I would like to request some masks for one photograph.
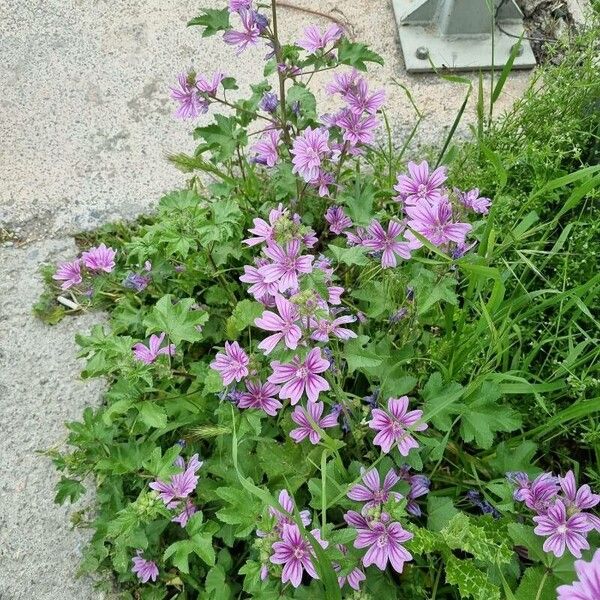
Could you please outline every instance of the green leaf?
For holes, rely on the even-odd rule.
[[[237,304],[227,322],[226,327],[226,335],[229,340],[237,339],[240,333],[245,329],[254,323],[254,320],[263,314],[264,306],[257,302],[245,299],[237,303]]]
[[[363,266],[369,264],[370,260],[366,255],[366,251],[363,247],[357,246],[346,248],[333,245],[329,245],[328,247],[338,263],[339,262],[351,266],[356,265]]]
[[[428,529],[435,531],[440,531],[445,527],[446,527],[453,517],[459,513],[459,512],[454,506],[452,498],[429,495],[427,505],[427,513],[428,517],[427,522]]]
[[[510,471],[518,471],[531,472],[532,468],[532,460],[537,450],[537,444],[529,440],[525,440],[515,446],[510,445],[506,442],[501,442],[496,449],[496,456],[490,463],[498,474],[503,475]]]
[[[445,431],[451,430],[452,422],[452,416],[460,413],[462,405],[457,402],[464,392],[463,386],[453,381],[444,386],[441,374],[435,371],[430,377],[422,392],[424,400],[424,420],[432,422],[436,428]]]
[[[169,294],[162,297],[156,304],[144,321],[146,328],[146,336],[152,333],[167,332],[168,341],[177,345],[184,341],[193,342],[201,340],[202,336],[196,328],[208,322],[208,314],[204,311],[191,309],[196,302],[193,298],[185,298],[175,302],[175,297]]]
[[[414,289],[415,301],[417,308],[417,313],[422,316],[435,305],[440,302],[447,302],[453,305],[458,305],[458,300],[454,289],[456,286],[456,280],[453,276],[447,275],[440,278],[436,274],[422,267],[417,276],[410,281],[409,286]]]
[[[508,543],[508,533],[489,516],[487,522],[485,517],[476,518],[470,517],[464,513],[457,513],[441,532],[444,539],[452,550],[461,550],[473,555],[478,560],[484,561],[492,565],[509,564],[513,557],[513,552]]]
[[[521,416],[514,410],[498,401],[501,397],[501,392],[496,384],[489,382],[484,382],[479,390],[469,397],[465,402],[466,407],[461,418],[461,434],[464,441],[469,442],[474,441],[478,447],[486,449],[492,446],[496,432],[512,432],[521,426]]]
[[[189,572],[189,562],[188,560],[189,554],[193,552],[194,548],[194,543],[189,539],[175,542],[168,547],[163,554],[163,560],[171,559],[172,564],[183,573],[188,574]]]
[[[72,503],[76,502],[85,492],[86,488],[82,485],[80,481],[62,476],[60,480],[56,485],[56,494],[54,500],[56,504],[63,504],[67,499]]]
[[[365,44],[350,42],[347,38],[343,38],[338,46],[338,59],[340,63],[352,66],[359,70],[363,71],[367,70],[366,62],[372,62],[383,65],[385,60],[378,54],[369,49]]]
[[[303,121],[310,121],[316,119],[317,115],[316,108],[316,101],[315,97],[306,86],[296,83],[286,91],[286,102],[291,108],[297,101],[299,105],[301,117]]]
[[[471,598],[474,600],[500,600],[501,596],[499,587],[489,581],[488,575],[477,567],[474,560],[463,560],[459,559],[450,553],[446,558],[446,581],[458,587],[461,598],[466,599]]]
[[[204,9],[201,15],[191,20],[187,24],[187,26],[200,26],[205,28],[201,35],[204,37],[208,37],[214,35],[220,31],[230,29],[229,18],[230,13],[227,7],[223,9]]]
[[[167,426],[167,416],[164,408],[150,401],[146,401],[138,407],[140,419],[149,427],[161,429]]]
[[[369,336],[360,336],[344,344],[344,354],[348,367],[348,373],[350,374],[357,370],[365,368],[371,368],[379,366],[384,361],[382,357],[370,348],[368,344]]]
[[[233,157],[238,146],[247,144],[247,135],[244,129],[239,127],[235,117],[227,117],[223,115],[216,114],[214,123],[204,127],[197,127],[194,131],[194,139],[202,138],[207,143],[199,145],[197,152],[201,153],[207,150],[210,150],[215,159],[220,162],[224,162]]]
[[[212,542],[212,535],[207,532],[203,532],[205,533],[193,535],[190,539],[193,545],[193,550],[195,554],[209,566],[213,566],[215,563],[215,554]]]
[[[354,187],[348,187],[340,196],[340,201],[344,202],[347,208],[347,212],[355,225],[366,226],[372,221],[373,215],[373,204],[375,196],[375,191],[371,180],[366,178],[362,180],[357,176]]]
[[[540,566],[526,568],[518,588],[515,593],[516,600],[556,600],[556,589],[560,583],[558,579],[544,567]]]

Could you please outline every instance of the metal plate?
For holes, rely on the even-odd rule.
[[[492,34],[441,35],[434,19],[429,25],[424,22],[409,24],[410,9],[417,9],[419,4],[410,0],[393,0],[394,8],[405,65],[408,72],[434,72],[429,59],[439,71],[445,68],[462,71],[475,70],[501,69],[506,63],[510,55],[511,49],[523,32],[523,25],[514,19],[502,22],[502,28],[516,37],[508,36],[497,28],[493,37],[493,50],[492,51]],[[514,61],[514,68],[532,68],[537,64],[529,43],[524,39],[521,44],[521,53]],[[424,48],[428,49],[428,55],[420,58],[424,53],[416,50]],[[447,0],[439,0],[443,3]]]

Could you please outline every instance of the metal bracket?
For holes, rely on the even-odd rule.
[[[511,50],[523,32],[522,14],[513,0],[392,0],[407,72],[433,72],[432,62],[436,69],[471,70],[502,68],[508,60]],[[513,62],[513,68],[531,68],[537,64],[528,40],[522,40],[519,54]],[[492,33],[492,10],[497,11],[495,29]]]

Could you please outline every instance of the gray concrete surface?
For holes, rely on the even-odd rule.
[[[53,505],[53,487],[58,478],[48,460],[35,452],[64,441],[63,421],[79,417],[84,407],[100,402],[101,382],[81,382],[73,335],[101,319],[100,315],[85,315],[50,328],[32,318],[31,307],[42,288],[36,271],[40,263],[70,258],[76,253],[68,234],[121,218],[128,218],[152,209],[161,194],[184,182],[184,177],[163,160],[167,152],[193,150],[189,125],[172,121],[168,89],[178,71],[194,65],[200,72],[219,68],[239,78],[242,88],[261,77],[263,49],[251,50],[240,59],[218,37],[202,39],[197,29],[184,26],[200,7],[221,7],[216,0],[81,0],[0,0],[0,80],[4,83],[0,99],[0,231],[14,232],[20,241],[0,245],[0,599],[4,600],[90,600],[98,597],[90,582],[73,579],[85,535],[69,528],[68,509]],[[332,13],[345,22],[354,38],[367,43],[386,58],[386,66],[372,69],[373,85],[389,87],[388,110],[400,140],[411,128],[415,117],[403,91],[389,83],[394,76],[408,86],[426,118],[417,138],[420,144],[436,144],[450,127],[466,89],[430,76],[408,76],[404,74],[389,0],[287,0],[296,5]],[[306,23],[328,21],[288,8],[280,8],[282,34],[296,40]],[[503,110],[524,89],[528,74],[511,76],[497,110]],[[471,103],[466,122],[474,118]]]

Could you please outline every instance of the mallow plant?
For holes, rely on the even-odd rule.
[[[182,72],[171,87],[176,117],[190,121],[198,145],[193,155],[174,154],[170,160],[192,176],[187,187],[161,198],[156,215],[106,232],[104,240],[51,271],[52,292],[41,305],[55,321],[62,313],[104,308],[110,320],[76,339],[87,362],[82,376],[107,378],[103,405],[85,410],[82,420],[68,424],[68,450],[48,452],[61,473],[56,501],[79,500],[88,482],[96,492],[91,504],[73,513],[73,523],[94,531],[80,567],[83,573],[99,575],[98,586],[117,589],[123,598],[298,598],[402,598],[546,599],[598,598],[599,565],[590,552],[599,540],[598,496],[570,470],[548,472],[532,463],[537,445],[518,435],[524,425],[519,407],[506,396],[519,378],[488,354],[494,344],[492,327],[481,329],[501,309],[503,284],[488,252],[496,199],[450,186],[446,166],[418,159],[397,173],[384,110],[386,91],[372,88],[365,73],[369,64],[383,60],[363,44],[350,41],[339,25],[307,27],[301,39],[286,44],[278,37],[276,3],[268,10],[247,0],[232,0],[222,10],[208,9],[190,22],[206,36],[219,35],[233,52],[264,61],[265,80],[253,84],[246,98],[230,73]],[[321,114],[310,85],[316,73],[327,73],[325,93],[337,100],[336,110]]]

